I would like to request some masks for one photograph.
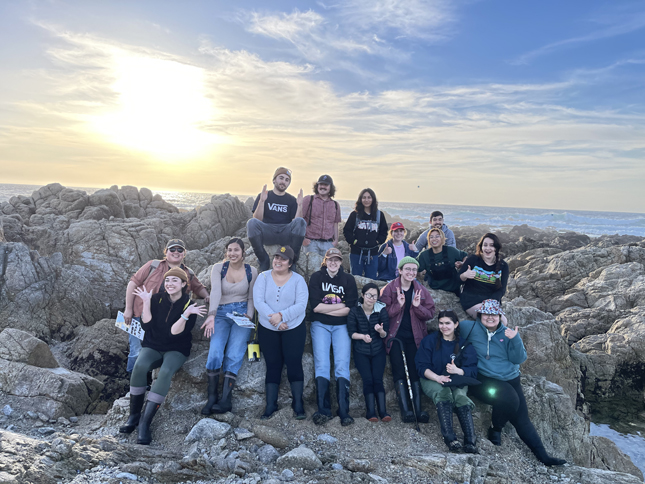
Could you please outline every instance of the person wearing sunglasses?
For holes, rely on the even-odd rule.
[[[410,423],[415,422],[415,413],[419,422],[426,424],[429,420],[429,414],[421,409],[421,389],[415,361],[417,350],[423,339],[428,334],[426,322],[432,319],[435,313],[435,305],[429,291],[416,278],[419,265],[418,261],[412,257],[406,256],[399,262],[399,276],[384,287],[381,292],[381,301],[385,303],[390,322],[390,326],[386,341],[386,350],[390,357],[395,390],[397,395],[403,421]],[[406,376],[402,352],[405,352],[410,384],[413,394],[414,414],[408,403],[407,397],[409,393],[404,381]],[[389,343],[395,337],[397,341]]]
[[[196,296],[203,299],[208,304],[210,300],[210,295],[208,291],[198,279],[192,270],[182,263],[187,253],[184,242],[179,239],[170,239],[164,250],[164,258],[160,260],[151,260],[144,264],[131,278],[127,286],[124,314],[126,324],[130,325],[133,318],[140,322],[143,309],[143,301],[139,298],[135,298],[135,289],[145,286],[153,293],[163,292],[164,274],[172,268],[179,268],[185,271],[188,276],[188,290]],[[134,336],[129,335],[129,352],[126,372],[131,373],[141,348],[141,341]]]

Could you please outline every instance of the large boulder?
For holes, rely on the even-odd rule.
[[[102,319],[90,327],[80,326],[75,329],[75,336],[67,354],[70,363],[70,367],[76,371],[82,372],[91,376],[108,375],[115,377],[126,377],[126,367],[128,352],[128,334],[115,326],[115,319]]]
[[[28,333],[14,328],[6,328],[0,334],[0,358],[10,361],[25,363],[29,365],[44,368],[57,368],[59,365],[46,343],[39,339],[34,337]]]

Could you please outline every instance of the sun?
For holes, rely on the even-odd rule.
[[[108,141],[128,148],[148,153],[160,160],[171,162],[204,156],[225,141],[225,137],[200,129],[216,116],[216,109],[206,94],[204,71],[200,68],[172,60],[123,53],[115,56],[113,69],[115,80],[112,86],[115,97],[114,103],[108,112],[92,118],[90,122],[93,130],[99,133]]]

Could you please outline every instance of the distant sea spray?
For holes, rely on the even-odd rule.
[[[572,231],[594,236],[619,234],[620,235],[633,235],[645,237],[645,213],[556,210],[519,208],[432,204],[389,202],[380,200],[379,207],[391,215],[423,224],[428,222],[430,213],[434,210],[441,210],[444,214],[446,223],[450,226],[473,226],[484,224],[494,228],[526,224],[538,228],[551,228],[561,231]],[[189,210],[210,201],[212,194],[189,192],[166,192],[157,192],[168,202],[181,209]],[[28,196],[41,187],[37,185],[0,184],[0,202],[9,200],[13,196],[21,195]],[[355,201],[339,200],[343,219],[346,219],[353,208]],[[85,191],[91,195],[97,188],[74,187]],[[236,195],[243,201],[251,195]]]

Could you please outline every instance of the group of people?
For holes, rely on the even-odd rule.
[[[190,354],[192,329],[198,315],[208,315],[201,327],[211,342],[205,370],[208,382],[207,400],[201,414],[223,413],[232,410],[232,393],[252,329],[241,327],[226,315],[234,313],[252,318],[257,311],[259,344],[266,363],[265,392],[266,404],[262,419],[269,419],[278,409],[278,394],[282,371],[286,364],[295,419],[305,419],[303,357],[306,335],[307,306],[313,350],[317,409],[312,418],[319,426],[331,419],[331,349],[338,414],[342,426],[354,423],[349,411],[350,365],[351,357],[362,378],[367,420],[389,422],[391,418],[387,411],[383,376],[388,354],[402,421],[427,423],[430,415],[422,409],[422,392],[434,401],[444,440],[450,451],[477,452],[470,394],[494,408],[488,439],[501,446],[501,431],[508,420],[540,461],[551,466],[565,463],[548,455],[530,420],[519,377],[519,365],[528,357],[517,328],[511,330],[500,306],[510,272],[500,253],[501,243],[494,233],[483,235],[473,256],[456,249],[454,235],[444,223],[441,212],[431,214],[431,227],[413,244],[405,241],[406,229],[399,221],[389,228],[372,189],[362,190],[342,232],[350,246],[351,275],[343,270],[339,239],[340,206],[333,198],[336,189],[330,175],[322,175],[314,185],[314,195],[294,197],[286,193],[292,173],[283,167],[275,171],[272,191],[265,186],[257,198],[246,230],[261,270],[244,263],[245,244],[239,237],[227,241],[225,261],[212,266],[210,295],[183,261],[186,254],[185,244],[176,238],[167,243],[164,260],[147,262],[131,279],[126,292],[125,320],[138,318],[146,334],[141,344],[132,343],[127,367],[131,373],[130,416],[120,432],[131,433],[138,427],[138,444],[151,443],[150,423],[169,390],[171,378]],[[435,304],[423,280],[432,288],[455,292],[471,320],[461,322],[452,310],[438,313],[439,331],[428,335],[426,322],[435,317]],[[302,249],[323,254],[322,267],[310,276],[309,284],[293,269]],[[390,281],[381,289],[373,281],[362,286],[359,296],[354,275]],[[453,429],[453,412],[457,414],[464,434],[463,446]],[[189,291],[209,302],[209,310],[190,301]],[[263,246],[271,244],[280,245],[271,258]],[[159,374],[150,387],[149,372],[160,367]],[[224,376],[221,396],[219,392],[220,374]]]

